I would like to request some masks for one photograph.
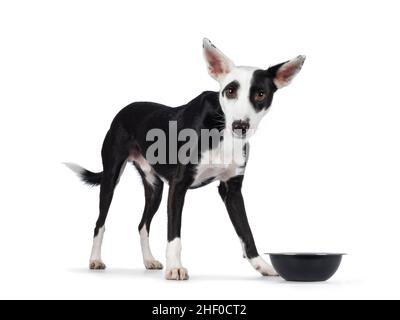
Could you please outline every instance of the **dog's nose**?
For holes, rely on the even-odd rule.
[[[241,136],[245,136],[250,127],[250,125],[249,120],[237,120],[232,123],[232,129],[235,134]]]

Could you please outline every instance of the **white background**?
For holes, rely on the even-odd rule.
[[[200,1],[164,1],[3,1],[0,5],[0,135],[1,142],[0,298],[218,298],[222,299],[325,298],[400,298],[398,274],[399,269],[400,115],[398,74],[400,65],[398,1]],[[253,65],[264,68],[302,54],[308,55],[304,68],[290,86],[277,93],[271,110],[251,142],[251,154],[243,190],[250,221],[259,251],[318,251],[347,252],[339,271],[329,282],[316,284],[295,284],[259,276],[241,256],[241,248],[218,194],[216,183],[188,193],[183,215],[183,262],[192,278],[186,282],[166,282],[161,271],[145,271],[142,264],[137,228],[144,204],[143,190],[138,176],[132,167],[127,168],[117,189],[109,215],[102,256],[109,268],[104,272],[87,271],[93,229],[98,212],[98,189],[84,186],[61,162],[76,162],[93,171],[101,171],[100,147],[110,122],[119,109],[133,101],[150,100],[174,106],[184,104],[204,90],[218,90],[218,85],[207,74],[201,50],[203,36],[208,37],[238,65]],[[166,242],[166,193],[152,225],[151,242],[154,255],[164,262]]]

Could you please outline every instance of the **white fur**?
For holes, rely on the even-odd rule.
[[[256,129],[261,120],[266,113],[266,109],[259,112],[256,111],[250,101],[249,94],[254,71],[261,68],[242,66],[237,66],[207,39],[203,41],[204,52],[205,58],[208,65],[210,75],[220,83],[220,93],[219,98],[222,109],[225,116],[226,130],[233,134],[232,129],[232,122],[239,120],[244,120],[249,119],[250,126],[250,130],[247,135],[248,138]],[[225,96],[222,95],[223,90],[231,81],[236,81],[239,83],[239,87],[236,99],[229,99]],[[210,60],[208,56],[209,53],[218,57],[218,66],[221,66],[216,70],[224,70],[216,76],[212,71],[212,63],[216,64],[215,60]]]
[[[247,139],[255,132],[261,120],[267,112],[267,110],[256,111],[250,101],[249,95],[253,74],[255,70],[260,69],[253,67],[235,67],[232,71],[219,81],[221,88],[219,98],[221,106],[225,116],[226,130],[232,134],[232,123],[237,120],[242,120],[249,119],[250,129],[246,136]],[[237,99],[229,99],[225,96],[222,95],[222,90],[233,81],[237,81],[239,84],[239,88],[237,92]]]
[[[127,161],[134,161],[140,168],[143,172],[145,176],[146,181],[152,186],[156,183],[156,175],[153,169],[149,163],[142,155],[137,155],[139,156],[130,156]]]
[[[64,166],[65,165],[71,170],[79,176],[81,176],[82,173],[85,169],[78,165],[77,164],[68,162],[64,162]]]
[[[71,170],[75,173],[80,177],[82,176],[82,174],[85,170],[85,169],[78,165],[74,163],[65,162],[64,164]],[[125,161],[121,167],[119,175],[116,183],[118,184],[123,173],[125,169],[127,161]]]
[[[105,228],[104,226],[100,228],[96,237],[94,237],[93,242],[90,260],[90,263],[93,263],[102,262],[101,254],[101,250],[103,238],[105,230]]]
[[[153,187],[156,182],[156,175],[152,172],[148,173],[145,173],[145,177],[147,182],[151,185],[152,185]]]
[[[167,269],[177,268],[182,267],[181,258],[181,239],[177,237],[173,240],[169,242],[168,242],[166,255],[166,259]]]
[[[241,167],[245,165],[245,157],[243,151],[244,144],[247,140],[235,138],[229,131],[225,131],[223,140],[217,147],[211,150],[208,150],[202,153],[200,162],[197,167],[197,171],[192,186],[200,185],[202,182],[213,177],[217,180],[226,181],[235,176],[244,174],[244,168]]]
[[[208,67],[210,75],[220,83],[220,94],[219,98],[221,106],[225,116],[226,129],[232,133],[232,122],[239,120],[244,120],[249,119],[251,131],[248,134],[248,136],[255,132],[261,120],[267,112],[268,109],[257,112],[250,101],[249,93],[253,76],[255,70],[259,70],[260,68],[241,66],[235,66],[233,62],[211,43],[209,39],[203,39],[204,54]],[[274,81],[278,89],[288,85],[301,69],[306,56],[299,56],[284,64],[279,70],[277,76]],[[240,84],[237,94],[237,98],[233,99],[229,99],[221,94],[223,90],[231,81],[236,81]]]
[[[149,260],[154,260],[154,258],[150,249],[149,241],[149,237],[148,233],[146,229],[146,225],[144,225],[140,231],[139,233],[140,235],[140,240],[143,258],[144,261]]]
[[[187,270],[182,266],[181,259],[181,241],[178,237],[168,243],[166,255],[167,260],[166,265],[167,263],[166,270],[166,279],[171,280],[187,280],[189,276]]]
[[[276,276],[278,275],[274,268],[266,262],[259,256],[256,257],[251,259],[249,259],[250,264],[258,271],[263,275],[266,276]]]
[[[146,228],[145,224],[139,232],[140,236],[140,240],[143,259],[144,264],[147,269],[162,269],[162,264],[154,258],[151,251],[149,241],[149,235]]]

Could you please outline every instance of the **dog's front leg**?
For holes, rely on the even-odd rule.
[[[166,256],[166,279],[171,280],[186,280],[189,278],[188,271],[182,266],[181,259],[181,218],[185,195],[190,185],[190,182],[181,180],[175,180],[170,185],[168,199],[168,242]]]
[[[243,251],[244,255],[255,269],[265,276],[273,276],[277,275],[276,271],[260,257],[257,251],[251,230],[247,218],[243,198],[241,191],[243,176],[241,175],[232,178],[225,182],[221,182],[219,186],[219,193],[226,206],[230,218],[243,246]]]

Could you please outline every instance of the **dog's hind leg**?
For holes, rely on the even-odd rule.
[[[108,133],[105,139],[102,150],[103,168],[104,169],[101,181],[100,190],[100,195],[99,214],[94,231],[94,236],[92,250],[89,265],[90,269],[104,269],[106,267],[101,258],[101,249],[103,237],[105,230],[105,223],[111,202],[113,197],[114,191],[126,162],[127,156],[118,145],[120,145],[114,141],[117,140]]]
[[[161,202],[163,189],[163,183],[161,179],[157,177],[154,173],[144,173],[135,163],[135,166],[139,172],[142,178],[144,187],[145,199],[145,205],[142,218],[140,223],[138,227],[140,236],[141,250],[142,250],[143,262],[147,270],[148,269],[162,269],[163,265],[157,260],[153,256],[150,248],[149,239],[149,234],[151,222],[154,215],[157,211]],[[148,176],[151,175],[151,178]]]

